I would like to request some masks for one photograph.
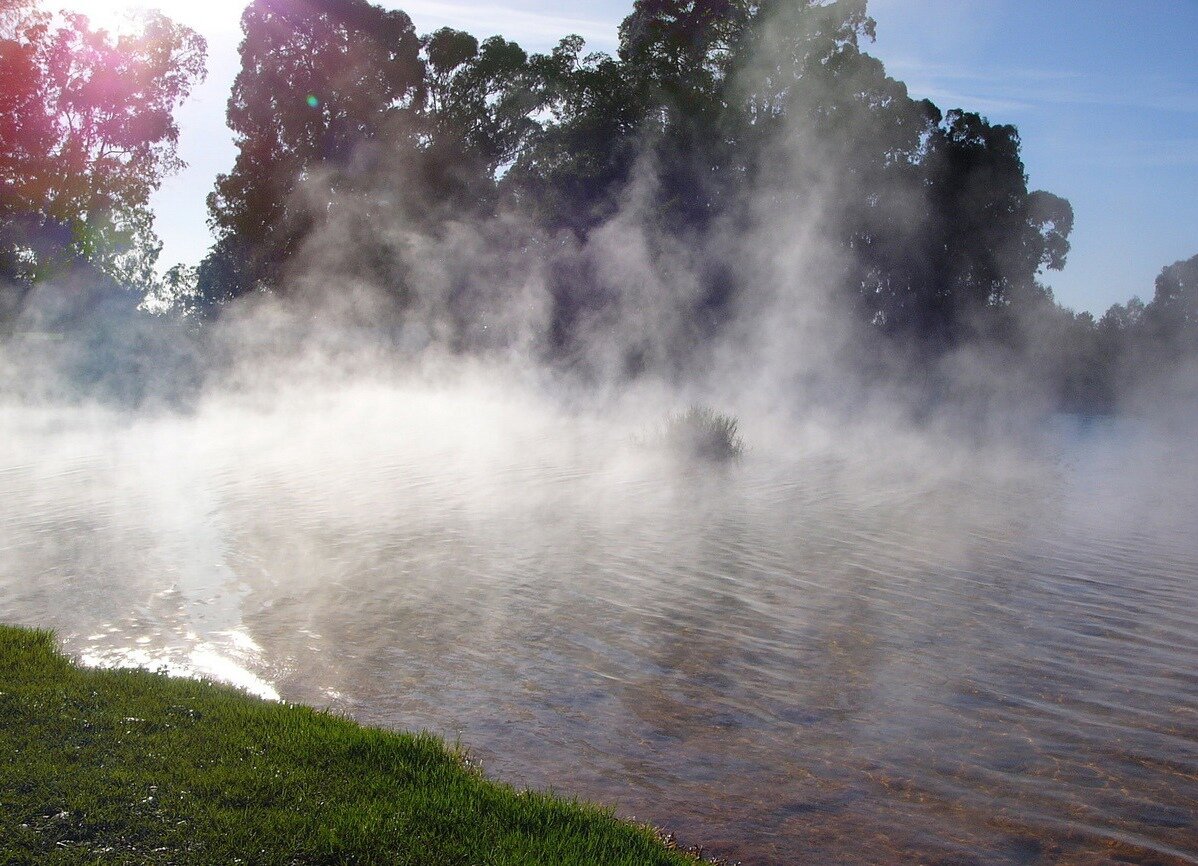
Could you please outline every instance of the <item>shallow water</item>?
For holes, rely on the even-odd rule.
[[[337,709],[367,723],[432,730],[463,742],[496,778],[606,802],[718,855],[751,863],[1198,863],[1198,483],[1193,452],[1129,425],[1054,432],[1034,448],[961,450],[878,430],[853,437],[836,430],[776,436],[724,472],[698,471],[569,421],[485,400],[468,406],[434,396],[381,391],[314,397],[285,411],[234,402],[186,416],[134,420],[78,410],[7,410],[0,425],[0,619],[56,628],[69,651],[94,664],[138,664],[226,679],[258,693]]]

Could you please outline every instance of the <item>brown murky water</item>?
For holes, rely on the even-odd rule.
[[[1175,449],[1119,426],[1058,434],[1037,454],[957,453],[876,432],[848,447],[833,434],[811,446],[758,448],[741,464],[713,474],[645,458],[636,448],[599,458],[592,440],[511,418],[500,438],[477,435],[452,412],[403,400],[381,408],[367,413],[334,401],[281,418],[245,410],[124,424],[82,413],[8,412],[0,455],[0,619],[57,628],[68,650],[95,664],[135,663],[224,678],[261,693],[338,709],[364,722],[458,736],[497,778],[598,800],[746,864],[835,863],[1198,863],[1198,482],[1192,448]]]

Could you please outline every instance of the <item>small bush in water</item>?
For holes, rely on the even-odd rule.
[[[737,434],[738,422],[734,417],[719,413],[707,407],[692,406],[682,412],[667,416],[663,438],[668,447],[681,454],[716,462],[721,462],[738,459],[742,456],[744,448],[742,438]]]

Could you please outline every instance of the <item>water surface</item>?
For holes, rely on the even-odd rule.
[[[94,664],[137,664],[229,680],[258,693],[333,708],[368,724],[430,729],[466,745],[494,777],[608,803],[720,855],[750,863],[1198,863],[1198,485],[1192,451],[1130,424],[1048,433],[1033,447],[958,449],[896,433],[801,429],[769,438],[740,464],[715,473],[665,459],[627,439],[495,402],[471,403],[383,391],[314,397],[284,413],[250,404],[136,421],[84,410],[8,410],[0,430],[0,619],[58,629],[67,650]]]

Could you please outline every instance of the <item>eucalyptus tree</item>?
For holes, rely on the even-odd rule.
[[[284,269],[314,227],[342,202],[357,208],[403,210],[416,222],[477,214],[496,204],[496,180],[514,161],[535,126],[536,94],[524,50],[499,36],[480,42],[470,34],[446,28],[418,38],[407,14],[362,0],[255,0],[243,13],[242,66],[229,101],[227,117],[239,150],[233,170],[220,176],[208,203],[216,243],[200,268],[200,289],[210,305],[255,290],[277,290],[285,286]]]
[[[305,182],[314,185],[313,194],[325,200],[371,168],[370,161],[381,149],[414,151],[418,144],[414,116],[423,97],[424,84],[419,42],[409,17],[402,11],[388,10],[363,0],[253,0],[242,14],[241,67],[228,102],[227,118],[238,150],[233,170],[219,176],[208,199],[209,219],[217,240],[200,269],[200,290],[210,305],[256,289],[278,287],[284,264],[293,256],[321,210],[298,195]]]
[[[526,52],[517,44],[495,35],[481,42],[467,32],[443,28],[420,38],[425,69],[425,100],[423,108],[424,162],[430,197],[444,203],[458,213],[479,211],[495,204],[497,181],[517,158],[538,126],[535,116],[542,102],[541,89]]]
[[[0,275],[7,284],[10,301],[37,281],[84,263],[121,282],[139,285],[150,279],[159,245],[153,233],[149,199],[165,177],[183,167],[177,153],[178,129],[173,113],[204,75],[205,41],[194,32],[157,13],[146,14],[139,28],[116,36],[93,28],[84,14],[49,14],[33,4],[9,1],[0,14]]]

